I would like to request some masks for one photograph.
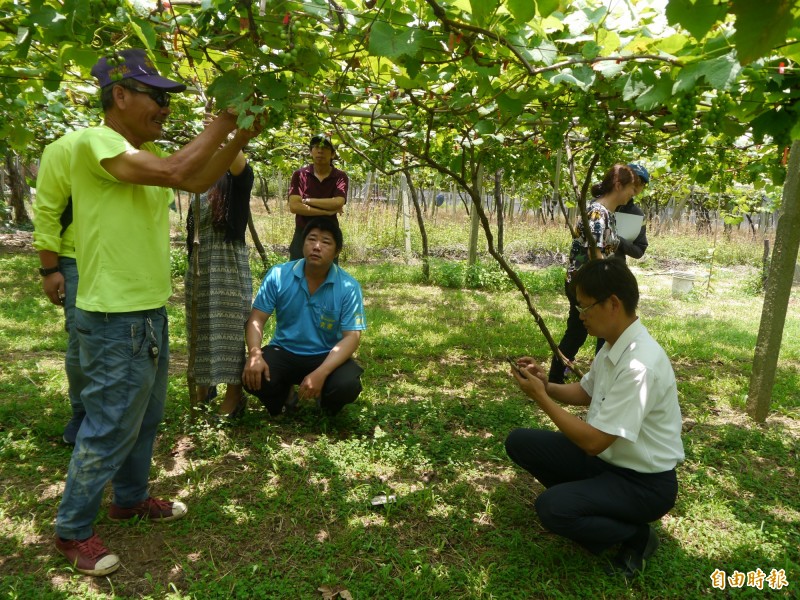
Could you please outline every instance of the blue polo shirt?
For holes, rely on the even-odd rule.
[[[342,338],[342,331],[366,330],[362,293],[359,283],[336,264],[332,264],[326,279],[314,294],[310,296],[304,273],[305,258],[274,266],[266,275],[255,297],[253,308],[276,317],[276,331],[269,344],[299,355],[310,355],[327,354]]]

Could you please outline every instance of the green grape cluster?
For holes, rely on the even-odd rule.
[[[696,110],[696,97],[693,93],[678,97],[676,105],[670,109],[675,119],[677,128],[681,131],[686,131],[691,130],[694,126],[694,121]]]
[[[427,128],[427,117],[425,112],[415,105],[412,105],[407,108],[406,113],[408,120],[405,128],[413,132],[424,132]]]
[[[587,136],[593,148],[597,150],[601,147],[607,146],[609,141],[610,121],[608,115],[597,113],[589,123],[585,124]]]
[[[588,96],[584,96],[585,101],[578,102],[578,117],[581,127],[585,130],[585,134],[588,139],[592,152],[598,155],[599,164],[607,164],[613,162],[612,150],[613,146],[609,141],[613,138],[610,134],[613,126],[613,118],[602,107],[592,106],[594,100]]]
[[[566,112],[561,107],[555,107],[549,115],[552,122],[546,127],[542,133],[542,137],[548,148],[554,151],[562,147],[564,143],[564,139],[569,123]]]
[[[710,131],[717,131],[725,118],[733,108],[733,102],[728,94],[724,93],[719,93],[714,100],[710,108],[703,116],[703,121],[706,127]]]
[[[564,143],[564,134],[565,132],[558,127],[554,125],[545,129],[542,135],[542,137],[548,149],[555,151],[562,147]]]
[[[594,119],[594,113],[596,108],[594,98],[588,94],[579,94],[575,100],[575,113],[581,123],[588,122]]]
[[[283,28],[280,33],[280,37],[286,46],[282,52],[288,64],[294,63],[297,59],[299,50],[298,45],[296,42],[298,34],[299,24],[297,19],[293,18]]]
[[[320,127],[321,123],[319,117],[313,112],[309,112],[306,116],[307,125],[310,131],[316,133],[320,131]]]
[[[637,146],[644,148],[657,148],[662,141],[662,137],[660,132],[654,128],[645,128],[638,131],[635,136],[634,141]]]
[[[697,165],[699,155],[701,150],[702,134],[700,130],[695,129],[690,131],[684,136],[678,139],[678,144],[672,149],[670,157],[670,163],[673,168],[678,169],[690,169]]]
[[[387,114],[393,112],[394,108],[394,102],[392,98],[388,95],[382,97],[379,103],[381,110],[382,114]]]

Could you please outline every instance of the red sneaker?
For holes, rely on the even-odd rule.
[[[57,549],[72,565],[78,571],[84,574],[95,576],[102,576],[113,572],[119,568],[120,562],[118,555],[111,554],[97,535],[93,535],[85,540],[64,540],[57,536],[55,538],[55,544]]]
[[[177,501],[169,501],[148,497],[147,499],[132,507],[124,508],[112,503],[107,514],[111,520],[126,520],[135,518],[166,522],[181,518],[188,512],[188,508],[184,503]]]

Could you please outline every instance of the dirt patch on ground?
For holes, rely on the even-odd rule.
[[[7,231],[0,233],[0,252],[10,253],[15,252],[32,253],[35,251],[33,247],[33,231],[15,231],[9,232]]]

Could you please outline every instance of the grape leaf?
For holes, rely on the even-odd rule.
[[[414,56],[420,48],[422,34],[417,28],[408,28],[401,31],[394,28],[388,23],[377,20],[372,27],[369,37],[369,50],[371,54],[391,58],[397,58],[401,56]]]
[[[744,65],[752,61],[768,54],[770,50],[785,40],[790,27],[793,22],[791,11],[793,2],[789,0],[771,0],[766,7],[764,0],[732,0],[732,11],[736,16],[736,30],[733,36],[739,58]]]
[[[536,13],[536,5],[530,0],[507,0],[507,7],[517,23],[524,23],[532,20]]]
[[[666,8],[666,15],[669,23],[674,26],[679,25],[688,31],[695,39],[700,40],[709,32],[714,24],[725,18],[727,8],[725,4],[718,4],[712,0],[670,0]],[[764,0],[759,0],[762,4]]]

